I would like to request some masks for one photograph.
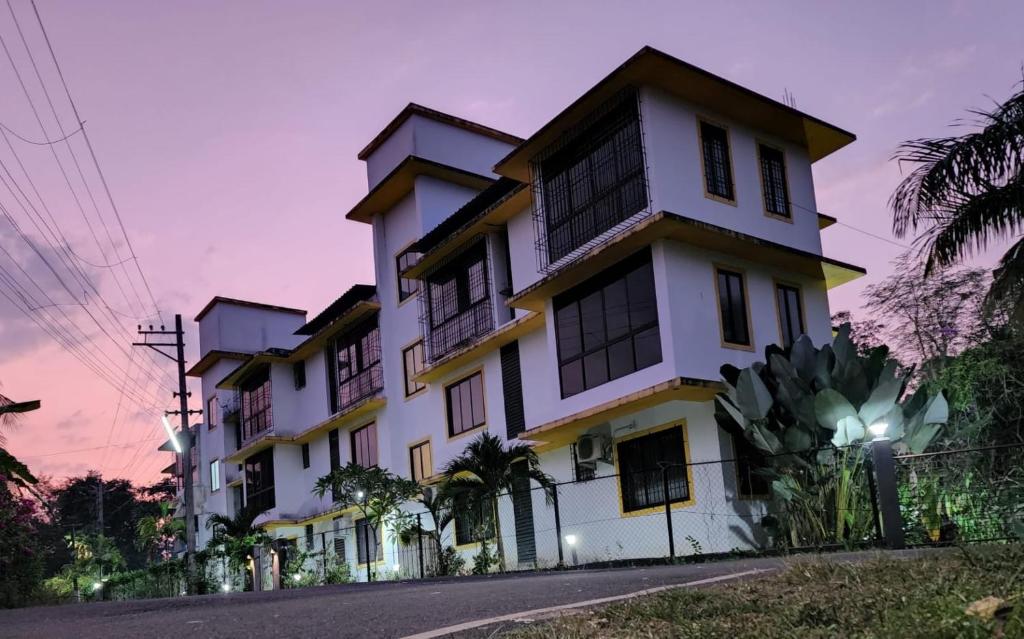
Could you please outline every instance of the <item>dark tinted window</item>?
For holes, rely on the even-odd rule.
[[[567,397],[660,362],[661,352],[653,274],[649,250],[645,250],[555,299],[556,331],[562,396]]]
[[[274,508],[275,504],[274,479],[273,448],[268,448],[246,459],[245,464],[246,503],[262,511]]]
[[[727,133],[725,129],[706,122],[700,122],[700,128],[706,193],[728,200],[735,200],[732,177],[730,153]]]
[[[743,275],[737,272],[721,269],[717,269],[717,284],[722,327],[722,338],[725,343],[734,345],[751,346],[746,308],[746,295]]]
[[[418,292],[420,285],[419,281],[415,279],[409,279],[401,277],[401,273],[415,264],[420,259],[420,254],[409,251],[405,251],[396,256],[396,271],[398,275],[398,290],[399,302],[403,301]]]
[[[293,374],[294,386],[296,390],[300,390],[306,386],[306,375],[305,360],[293,363]]]
[[[414,381],[413,377],[424,369],[424,363],[423,342],[419,341],[403,350],[403,364],[405,380],[405,396],[410,396],[425,388],[426,384]]]
[[[800,292],[798,288],[782,284],[777,284],[776,289],[778,311],[783,343],[783,347],[789,347],[806,331],[803,322],[803,312]]]
[[[783,151],[763,145],[759,145],[759,151],[764,202],[765,210],[769,213],[789,218],[791,216],[788,196],[788,189]]]
[[[650,434],[619,442],[616,447],[618,459],[623,510],[627,512],[665,505],[664,487],[667,473],[669,502],[674,503],[687,501],[690,495],[686,469],[685,452],[685,443],[681,426],[676,426]]]
[[[490,300],[486,242],[481,240],[454,259],[426,277],[426,305],[429,327],[427,359],[433,361],[487,333],[494,327],[494,312]]]
[[[301,448],[302,466],[304,470],[310,467],[310,448],[308,443],[302,443]]]
[[[482,373],[478,372],[446,387],[445,392],[449,431],[451,437],[484,425],[486,421],[482,380]]]
[[[372,423],[351,432],[351,440],[353,461],[357,464],[366,468],[372,467],[378,464],[378,454],[376,424]]]

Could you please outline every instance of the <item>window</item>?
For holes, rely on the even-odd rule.
[[[424,369],[424,363],[423,342],[421,340],[403,350],[403,361],[405,380],[405,396],[408,397],[426,388],[426,384],[414,381],[413,377]]]
[[[268,448],[246,459],[245,464],[246,503],[256,508],[261,512],[275,507],[273,448]]]
[[[328,434],[329,456],[330,470],[334,470],[340,467],[340,457],[339,434],[338,429],[332,429]]]
[[[722,340],[726,345],[748,347],[752,346],[750,336],[744,278],[740,272],[718,268],[716,272],[716,282],[719,305],[722,334]]]
[[[301,446],[301,451],[302,465],[303,469],[308,469],[310,466],[310,447],[309,443],[303,443]]]
[[[801,295],[800,289],[791,285],[781,284],[776,284],[776,297],[782,343],[783,347],[787,348],[793,345],[800,336],[805,333]]]
[[[305,541],[306,545],[306,551],[308,552],[313,550],[314,546],[314,524],[306,524],[304,528]]]
[[[215,395],[207,399],[206,414],[206,419],[209,431],[216,428],[219,423],[219,406],[216,395]]]
[[[649,434],[620,441],[616,447],[623,511],[628,513],[648,508],[665,506],[664,473],[667,473],[669,499],[670,503],[688,502],[690,494],[687,475],[684,433],[682,425],[678,425]]]
[[[381,364],[380,333],[375,316],[335,342],[337,391],[336,404],[337,410],[343,410],[381,390],[383,386]]]
[[[306,371],[305,360],[293,363],[293,377],[295,390],[302,390],[306,385]]]
[[[241,387],[242,429],[242,441],[247,441],[259,434],[273,428],[271,404],[271,390],[270,371],[269,367],[265,367],[260,371],[256,373],[243,382]]]
[[[432,464],[431,445],[429,440],[410,447],[410,473],[413,481],[423,481],[433,475]]]
[[[417,263],[421,255],[416,252],[406,250],[400,253],[396,257],[396,272],[398,280],[398,298],[401,303],[419,291],[420,284],[419,280],[404,278],[400,274]]]
[[[445,388],[447,420],[449,437],[453,437],[484,425],[486,420],[485,413],[482,372],[477,372],[450,385]]]
[[[372,423],[355,430],[351,432],[351,440],[353,461],[357,464],[365,468],[373,467],[378,465],[377,433],[376,424]]]
[[[723,199],[731,202],[735,200],[729,144],[727,130],[704,121],[699,122],[705,185],[705,190],[707,195]]]
[[[220,476],[220,461],[216,459],[210,462],[210,491],[213,492],[219,491],[221,487]]]
[[[373,556],[375,561],[381,561],[383,547],[381,537],[381,529],[379,525],[375,532],[365,518],[355,521],[355,529],[357,553],[357,562],[363,564],[368,562],[368,556]],[[369,555],[367,552],[367,544],[371,549]]]
[[[540,162],[548,260],[552,263],[569,254],[647,207],[648,200],[639,115],[635,93],[627,93],[569,142]]]
[[[742,498],[764,498],[770,494],[770,480],[758,471],[767,467],[762,453],[752,444],[743,437],[732,435],[734,454],[736,461],[737,483],[737,495]]]
[[[453,509],[455,513],[454,522],[456,546],[479,542],[483,539],[490,539],[494,537],[493,512],[491,506],[486,502],[471,498],[465,494],[460,494],[454,499]]]
[[[781,150],[759,143],[758,147],[763,195],[765,211],[771,215],[790,218],[791,214],[788,191],[784,155]]]
[[[662,361],[656,301],[650,251],[644,250],[610,269],[597,275],[574,289],[555,298],[556,336],[562,397],[566,398]]]
[[[429,327],[428,359],[433,361],[491,331],[494,325],[494,311],[490,303],[486,240],[480,240],[457,257],[426,278]]]

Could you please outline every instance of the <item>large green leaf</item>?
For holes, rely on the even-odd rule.
[[[766,453],[774,455],[783,452],[783,447],[777,436],[773,433],[762,423],[752,422],[748,431],[752,439],[752,443],[762,451]]]
[[[833,388],[832,372],[835,364],[835,357],[831,347],[825,344],[815,357],[814,382],[819,389]]]
[[[926,410],[923,420],[923,424],[945,424],[948,422],[949,412],[948,404],[942,391],[933,397]]]
[[[741,370],[736,387],[739,401],[738,406],[744,416],[751,420],[760,420],[765,418],[770,410],[773,403],[772,395],[764,383],[752,368]]]
[[[850,358],[842,362],[837,358],[836,365],[833,371],[833,388],[839,391],[855,406],[861,406],[867,399],[870,391],[866,374],[860,360],[856,358]]]
[[[813,444],[813,438],[811,434],[805,430],[797,426],[786,427],[783,437],[786,449],[791,451],[802,452],[812,448]]]
[[[857,417],[857,412],[851,403],[840,393],[833,389],[824,389],[815,396],[815,413],[819,426],[834,432],[837,428],[839,421],[847,417]]]
[[[832,349],[834,353],[837,365],[844,366],[850,361],[854,360],[858,357],[856,347],[850,338],[851,328],[850,323],[845,323],[838,328],[836,336],[833,340]]]
[[[817,352],[810,339],[807,335],[801,335],[793,345],[790,354],[790,361],[802,380],[809,384],[814,381],[815,376],[816,360]]]
[[[837,425],[836,431],[832,439],[833,445],[839,447],[852,445],[863,440],[866,432],[865,426],[856,415],[851,415],[840,419]]]
[[[942,427],[942,424],[936,423],[929,424],[915,423],[912,429],[908,427],[902,442],[911,453],[916,454],[923,453],[937,436]]]
[[[749,425],[749,421],[744,416],[740,410],[735,406],[729,398],[721,394],[715,396],[716,406],[720,407],[731,420],[735,428],[742,432],[746,431]]]
[[[885,367],[879,377],[878,384],[871,392],[868,398],[861,406],[859,412],[859,417],[864,424],[870,425],[878,421],[895,406],[903,385],[903,380],[887,373],[889,367]]]

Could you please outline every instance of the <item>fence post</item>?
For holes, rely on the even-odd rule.
[[[870,455],[866,461],[867,477],[870,497],[871,497],[872,514],[875,537],[876,544],[882,544],[884,540],[879,511],[877,486],[876,485],[874,473],[874,466]]]
[[[557,539],[558,559],[558,567],[564,567],[564,554],[561,527],[560,512],[558,494],[558,487],[556,483],[552,487],[552,497],[555,519],[555,527]]]
[[[422,579],[425,577],[424,554],[422,535],[422,529],[421,514],[417,513],[416,517],[417,527],[417,537],[420,578]]]
[[[371,563],[369,541],[369,529],[370,527],[368,519],[363,528],[364,548],[366,560],[366,567],[367,581],[372,583]],[[376,556],[376,547],[373,548],[374,560]],[[375,541],[376,539],[376,533],[375,535]]]
[[[870,443],[871,457],[876,489],[875,494],[880,515],[885,545],[892,549],[900,549],[905,548],[905,542],[902,517],[900,509],[896,476],[891,440],[887,439],[876,439]]]
[[[328,581],[328,561],[327,556],[326,535],[326,531],[321,531],[322,551],[323,582],[326,585]]]
[[[669,545],[669,557],[672,562],[675,558],[675,552],[673,526],[671,514],[671,502],[669,494],[668,465],[662,466],[662,480],[664,500],[664,507]]]

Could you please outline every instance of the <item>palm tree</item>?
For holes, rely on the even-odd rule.
[[[271,538],[263,529],[254,525],[254,521],[263,511],[250,505],[237,511],[233,517],[220,514],[212,514],[207,521],[207,527],[213,531],[211,546],[221,548],[221,553],[235,566],[240,566],[244,564],[255,546],[262,545],[270,542]]]
[[[10,428],[14,427],[20,414],[39,409],[41,405],[40,401],[16,402],[0,393],[0,474],[6,477],[16,485],[25,488],[38,482],[25,465],[8,452],[3,446],[6,442],[3,431]]]
[[[453,571],[452,557],[447,553],[455,551],[449,547],[446,552],[443,533],[455,518],[455,494],[445,481],[437,485],[423,487],[418,498],[419,503],[425,508],[433,523],[432,528],[426,528],[410,515],[402,518],[397,529],[397,533],[402,544],[407,546],[411,544],[413,539],[419,535],[425,536],[433,542],[436,558],[436,575],[450,575]]]
[[[924,228],[922,252],[926,254],[926,271],[955,263],[985,248],[992,239],[1017,238],[994,272],[994,279],[989,295],[990,304],[1006,298],[1013,305],[1014,319],[1024,320],[1024,240],[1017,237],[1024,228],[1024,86],[1005,102],[990,111],[971,110],[980,129],[960,136],[909,140],[900,146],[893,159],[916,166],[897,188],[889,201],[894,217],[894,231],[898,238]]]
[[[445,468],[449,489],[469,495],[472,502],[490,504],[497,542],[499,569],[505,571],[504,545],[497,509],[497,497],[503,493],[510,492],[521,472],[549,491],[555,481],[541,470],[538,456],[529,445],[521,443],[505,445],[501,439],[488,433],[483,433],[467,445],[462,454],[450,461]]]

